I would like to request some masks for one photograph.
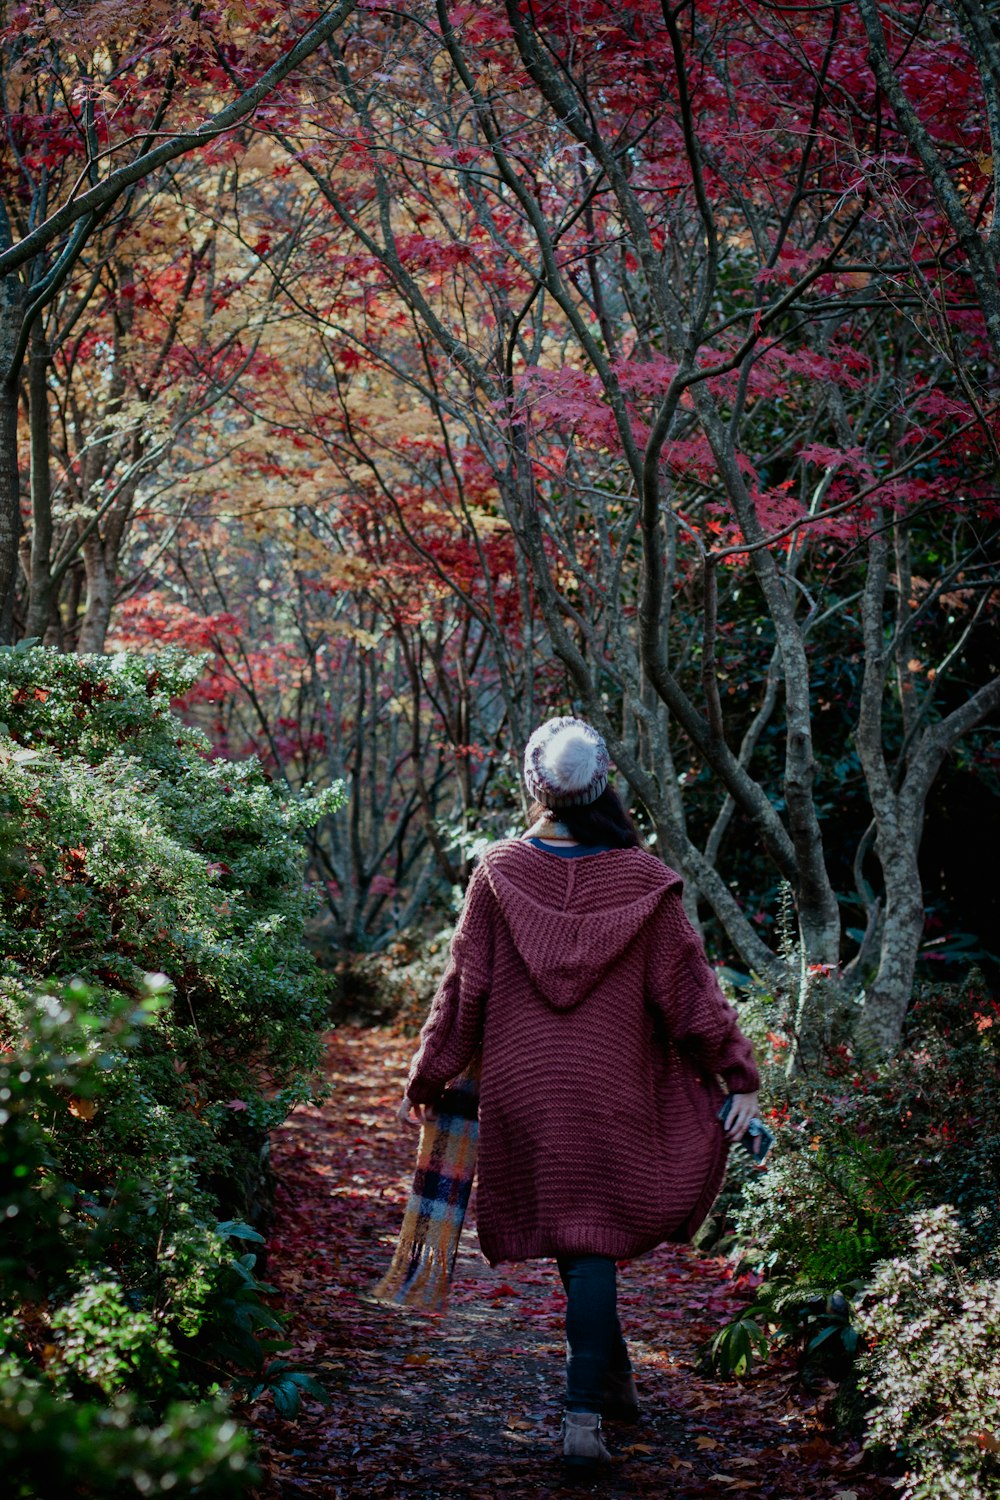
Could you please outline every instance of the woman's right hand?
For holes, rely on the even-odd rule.
[[[732,1095],[730,1109],[724,1124],[725,1136],[732,1142],[739,1141],[753,1118],[759,1114],[759,1105],[757,1092],[751,1093],[736,1093]]]
[[[397,1119],[402,1123],[414,1128],[419,1127],[428,1117],[428,1106],[415,1103],[405,1094],[396,1112]]]

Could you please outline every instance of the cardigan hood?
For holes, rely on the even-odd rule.
[[[553,1008],[565,1012],[581,1004],[623,956],[668,891],[682,884],[681,876],[638,850],[615,850],[579,858],[567,858],[538,849],[524,841],[509,841],[493,846],[481,860],[509,935],[537,990]],[[625,861],[633,878],[622,879]]]

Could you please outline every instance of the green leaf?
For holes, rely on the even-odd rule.
[[[838,1323],[828,1326],[810,1340],[807,1346],[806,1352],[811,1353],[828,1341],[832,1337],[840,1334],[844,1331],[843,1325]]]
[[[241,1221],[232,1220],[219,1222],[216,1226],[216,1231],[221,1237],[247,1241],[259,1244],[266,1243],[265,1237],[249,1225]],[[249,1262],[252,1269],[253,1260]]]
[[[303,1392],[316,1398],[327,1404],[331,1402],[332,1398],[327,1390],[322,1386],[318,1380],[307,1372],[299,1371],[291,1374],[288,1378]]]
[[[299,1389],[291,1379],[283,1376],[280,1380],[270,1385],[272,1398],[276,1409],[281,1415],[288,1417],[296,1415],[300,1407],[301,1401]]]
[[[710,1341],[705,1352],[705,1361],[709,1368],[724,1375],[734,1375],[738,1377],[749,1373],[753,1367],[755,1356],[765,1359],[769,1351],[769,1345],[766,1333],[750,1318],[745,1316],[726,1325]]]

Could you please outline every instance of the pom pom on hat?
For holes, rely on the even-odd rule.
[[[543,806],[550,809],[588,805],[606,789],[610,760],[604,740],[592,726],[575,717],[565,716],[551,719],[534,731],[526,748],[524,766],[525,783],[530,794]]]

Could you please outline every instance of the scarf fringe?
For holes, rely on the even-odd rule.
[[[455,1251],[443,1252],[440,1247],[419,1239],[400,1235],[389,1269],[371,1292],[375,1300],[396,1305],[416,1307],[426,1311],[443,1311],[446,1307],[450,1278],[455,1258]]]
[[[437,1104],[422,1123],[413,1185],[389,1268],[370,1293],[374,1300],[428,1312],[444,1312],[475,1172],[478,1136],[478,1092],[482,1055],[476,1053],[463,1073],[444,1089]]]

